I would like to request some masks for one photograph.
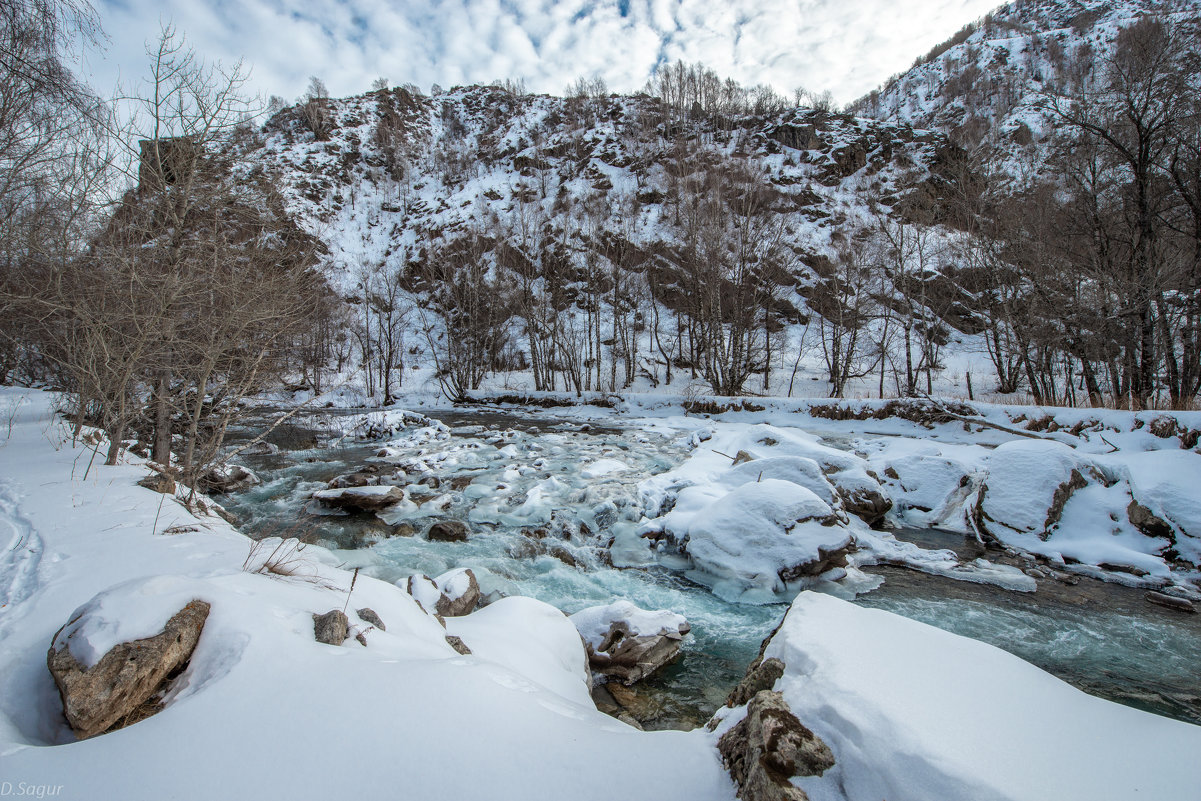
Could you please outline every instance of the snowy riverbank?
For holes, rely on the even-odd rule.
[[[351,576],[329,551],[309,545],[291,577],[255,572],[250,542],[217,516],[193,516],[175,501],[135,485],[146,471],[136,460],[116,467],[89,466],[90,448],[73,446],[44,393],[3,388],[0,406],[12,429],[0,432],[0,532],[6,540],[0,583],[0,781],[57,789],[59,798],[303,798],[343,795],[375,797],[734,799],[734,788],[717,757],[716,738],[742,714],[734,709],[718,732],[639,732],[596,711],[588,694],[584,650],[574,626],[553,607],[531,599],[507,598],[454,623],[452,629],[474,652],[461,656],[445,641],[446,630],[396,586],[361,574],[348,600]],[[1201,729],[1095,699],[998,650],[900,618],[804,592],[769,650],[789,666],[779,685],[798,716],[829,743],[838,762],[824,777],[801,782],[814,799],[997,798],[1119,798],[1183,795],[1195,783],[1187,768],[1201,741]],[[171,614],[193,597],[213,605],[192,662],[170,691],[163,712],[128,728],[77,743],[65,723],[45,658],[52,637],[78,607],[91,602],[83,648],[97,655],[118,641],[155,634]],[[334,647],[314,642],[312,615],[345,606],[368,643]],[[367,630],[352,611],[371,607],[388,626]],[[1053,738],[1026,736],[1032,730],[1057,732]]]

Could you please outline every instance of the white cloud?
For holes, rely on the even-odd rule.
[[[158,35],[160,22],[172,22],[205,57],[230,63],[242,57],[253,66],[253,86],[261,92],[291,99],[303,92],[309,75],[321,76],[335,95],[363,92],[381,75],[396,83],[453,85],[523,77],[531,90],[558,93],[577,76],[600,74],[613,90],[638,90],[660,60],[699,61],[747,86],[767,82],[786,94],[796,87],[831,91],[841,103],[867,92],[967,23],[989,10],[996,0],[644,0],[436,0],[426,3],[392,0],[99,0],[98,7],[110,43],[105,53],[90,56],[84,68],[97,88],[105,90],[121,74],[127,81],[145,74],[144,44]]]

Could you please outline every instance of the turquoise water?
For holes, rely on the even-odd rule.
[[[687,728],[704,723],[737,682],[786,608],[783,604],[756,606],[727,603],[683,577],[671,560],[653,554],[634,532],[644,508],[636,485],[647,477],[669,469],[684,459],[690,448],[683,434],[616,424],[582,430],[578,424],[545,416],[460,412],[444,416],[452,435],[431,441],[418,438],[381,460],[378,445],[321,446],[244,459],[265,483],[222,501],[252,536],[299,536],[332,548],[344,561],[384,580],[397,581],[417,572],[434,576],[456,567],[472,567],[485,593],[530,595],[568,612],[625,598],[644,608],[672,610],[684,615],[693,627],[680,660],[644,684],[643,690],[657,708],[648,728]],[[1075,588],[1044,580],[1036,594],[1014,593],[895,568],[878,568],[885,584],[856,600],[1002,647],[1093,694],[1201,724],[1201,625],[1185,616],[1145,604],[1139,591],[1084,579]],[[409,471],[395,482],[407,487],[408,501],[382,519],[373,515],[331,515],[308,498],[333,478],[369,464],[388,471],[400,466]],[[419,534],[442,517],[466,521],[473,533],[466,543],[429,542]],[[899,532],[924,547],[962,546],[946,533]],[[585,467],[601,460],[619,461],[625,469],[588,479],[581,475]],[[277,438],[281,445],[312,445],[310,435],[284,429]],[[419,536],[395,536],[413,529]]]

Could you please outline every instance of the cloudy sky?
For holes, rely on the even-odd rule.
[[[394,84],[413,83],[427,91],[434,82],[444,87],[521,77],[532,91],[559,93],[577,77],[600,75],[614,92],[640,89],[658,63],[696,60],[746,85],[768,83],[785,94],[800,86],[815,91],[830,90],[840,104],[864,94],[964,25],[998,5],[997,0],[567,0],[131,0],[95,0],[108,41],[104,51],[88,54],[83,69],[97,90],[106,91],[120,78],[128,84],[144,76],[146,42],[157,37],[161,23],[173,23],[202,55],[228,64],[242,57],[252,68],[253,89],[293,100],[304,91],[310,75],[321,77],[335,96],[365,92],[377,76]]]

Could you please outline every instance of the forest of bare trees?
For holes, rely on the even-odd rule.
[[[1109,404],[1138,408],[1161,404],[1188,409],[1201,389],[1201,282],[1201,242],[1196,211],[1201,170],[1201,108],[1195,48],[1157,19],[1146,18],[1119,32],[1113,57],[1077,64],[1072,77],[1047,88],[1041,102],[1059,130],[1046,170],[1018,191],[989,165],[1001,156],[982,148],[975,164],[985,191],[964,203],[969,235],[966,258],[983,278],[982,307],[988,322],[987,343],[1001,389],[1011,391],[1024,383],[1038,402]]]
[[[63,72],[7,73],[12,151],[4,155],[4,204],[10,208],[3,258],[3,375],[9,380],[44,382],[63,391],[65,410],[76,423],[98,426],[108,437],[107,462],[115,463],[127,440],[140,440],[157,463],[192,487],[218,458],[227,427],[245,397],[280,382],[305,354],[298,347],[326,309],[324,283],[313,270],[313,243],[288,220],[269,177],[234,162],[229,144],[253,133],[248,123],[255,104],[245,93],[246,73],[239,64],[228,70],[205,63],[169,28],[149,50],[148,83],[103,102]],[[7,55],[29,64],[58,64],[64,26],[91,24],[87,9],[66,3],[6,3]]]
[[[441,228],[415,226],[409,243],[352,264],[352,291],[337,297],[320,274],[323,246],[289,215],[279,175],[248,156],[281,131],[336,150],[337,104],[317,77],[293,107],[273,98],[268,128],[258,129],[244,69],[206,63],[169,28],[149,50],[149,83],[104,100],[76,81],[60,61],[66,39],[96,31],[91,9],[68,0],[6,4],[4,54],[21,53],[0,84],[0,180],[1,270],[0,378],[62,388],[72,417],[107,431],[110,462],[131,439],[193,484],[214,460],[243,397],[284,385],[317,393],[348,379],[386,405],[406,386],[406,370],[424,362],[445,396],[459,401],[489,381],[519,375],[538,391],[605,392],[680,382],[722,395],[795,390],[802,363],[818,365],[827,393],[933,394],[955,335],[976,336],[1002,393],[1028,391],[1038,403],[1189,407],[1201,390],[1201,109],[1195,47],[1151,17],[1121,31],[1112,56],[1092,64],[1091,53],[1057,53],[1063,68],[1043,88],[1039,103],[1058,133],[1030,181],[1015,178],[1012,159],[993,139],[969,152],[940,144],[937,176],[912,164],[904,203],[863,181],[859,227],[831,226],[830,245],[810,248],[796,235],[798,196],[784,189],[781,163],[796,164],[795,146],[835,114],[829,95],[744,87],[699,64],[664,64],[635,98],[611,95],[600,78],[580,78],[510,146],[514,168],[472,221]],[[332,196],[353,206],[357,179],[390,187],[382,209],[404,226],[427,204],[419,190],[433,181],[446,193],[462,192],[496,160],[505,125],[540,102],[515,79],[480,89],[481,104],[471,108],[379,79],[369,95],[375,114],[362,174]],[[620,187],[590,158],[600,146],[629,172]],[[863,167],[852,155],[830,164],[835,182]],[[640,229],[649,208],[655,212],[655,236]],[[598,145],[596,128],[612,123],[613,138]],[[784,138],[763,135],[788,122]]]

